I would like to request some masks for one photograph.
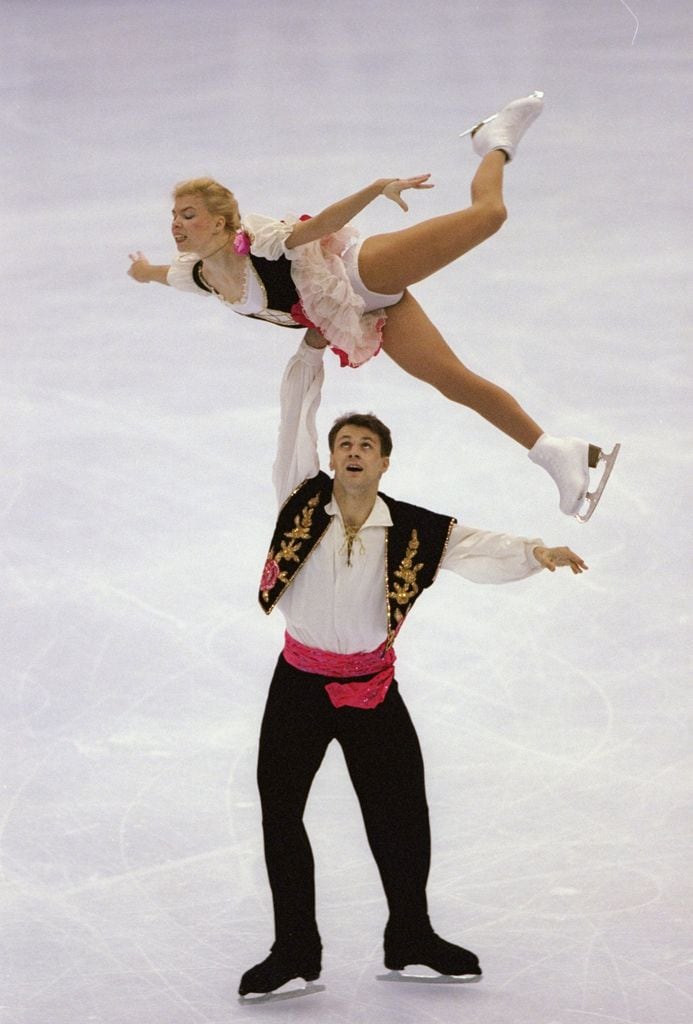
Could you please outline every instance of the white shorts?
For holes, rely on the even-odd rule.
[[[364,313],[394,305],[401,299],[404,293],[390,294],[375,293],[366,288],[360,277],[358,266],[358,255],[363,241],[356,241],[345,250],[341,257],[354,292],[362,298],[366,304]]]

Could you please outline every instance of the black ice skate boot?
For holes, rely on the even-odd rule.
[[[272,946],[270,954],[265,960],[246,971],[242,977],[238,991],[240,996],[271,993],[288,982],[300,977],[307,982],[315,981],[321,974],[321,944],[318,938],[314,943],[297,945],[292,943],[291,945],[276,943]]]
[[[408,931],[397,931],[388,925],[384,938],[385,966],[391,971],[402,971],[409,965],[422,965],[428,967],[442,975],[453,977],[467,976],[472,980],[478,980],[482,973],[478,958],[474,953],[440,938],[429,925],[427,929],[416,932]]]

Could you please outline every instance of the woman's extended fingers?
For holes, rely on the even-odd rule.
[[[407,204],[401,197],[401,192],[407,189],[429,189],[435,186],[427,180],[432,176],[430,174],[419,175],[405,179],[395,179],[387,184],[384,188],[382,194],[398,204],[405,212],[409,209]]]
[[[131,263],[127,271],[129,276],[140,283],[148,283],[150,278],[147,275],[147,269],[149,266],[149,261],[142,252],[137,251],[133,253],[128,253]]]
[[[428,181],[432,174],[428,173],[427,174],[419,175],[405,179],[399,179],[404,188],[433,188],[434,184]]]

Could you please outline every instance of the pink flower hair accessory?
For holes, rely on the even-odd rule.
[[[251,239],[247,232],[240,228],[235,234],[233,244],[233,249],[237,254],[246,255],[250,252],[251,246]]]

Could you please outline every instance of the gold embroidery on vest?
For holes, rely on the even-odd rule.
[[[416,581],[418,574],[423,567],[423,562],[414,564],[414,559],[420,545],[416,529],[413,529],[407,548],[405,556],[393,576],[403,582],[393,582],[393,589],[388,592],[388,597],[394,599],[398,606],[402,607],[410,603],[419,592],[419,587]],[[395,615],[397,622],[401,621],[402,613],[397,609]]]
[[[300,563],[299,553],[303,540],[310,540],[314,512],[321,498],[319,491],[294,518],[292,529],[285,531],[277,553],[270,549],[263,574],[263,581],[265,585],[261,587],[262,599],[266,604],[270,599],[270,591],[274,589],[279,582],[286,585],[290,582],[285,570],[280,567],[280,562],[291,562]]]
[[[294,529],[284,532],[284,537],[294,540],[310,539],[310,531],[312,527],[312,521],[315,509],[320,500],[320,492],[311,498],[302,511],[294,517]]]
[[[396,629],[394,629],[392,623],[391,610],[389,598],[389,580],[388,575],[389,553],[389,537],[390,531],[388,528],[385,532],[384,559],[384,590],[386,613],[387,627],[387,637],[385,650],[388,650],[394,643],[396,636]]]

